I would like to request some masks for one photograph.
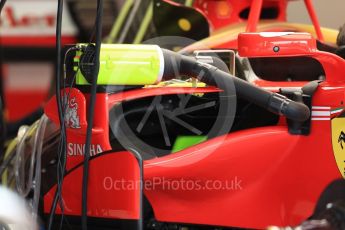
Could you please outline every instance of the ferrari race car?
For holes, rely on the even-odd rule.
[[[186,55],[167,50],[155,45],[127,45],[79,43],[68,48],[65,54],[65,72],[61,84],[60,96],[53,97],[45,107],[43,116],[31,126],[20,127],[16,138],[9,144],[0,167],[1,183],[13,188],[29,201],[32,216],[45,228],[96,229],[213,229],[242,228],[261,229],[271,225],[282,226],[295,226],[310,218],[320,218],[320,210],[329,207],[328,219],[337,219],[336,207],[343,209],[344,198],[333,181],[344,177],[345,160],[343,152],[345,137],[343,128],[345,85],[342,74],[345,63],[344,47],[335,47],[316,41],[311,34],[287,32],[240,33],[237,50],[194,50]]]
[[[65,104],[64,123],[66,127],[66,170],[62,184],[56,174],[61,164],[59,157],[59,137],[64,134],[59,128],[58,106],[54,97],[45,108],[45,115],[30,128],[22,128],[20,135],[7,152],[7,167],[2,167],[2,182],[16,187],[20,194],[32,199],[32,205],[46,224],[51,211],[56,215],[56,224],[63,217],[65,226],[80,227],[81,203],[87,203],[88,227],[96,229],[105,228],[135,229],[144,222],[145,229],[220,229],[229,227],[250,228],[264,228],[270,225],[285,226],[295,226],[313,215],[318,198],[331,182],[345,175],[343,115],[344,107],[344,83],[342,72],[345,62],[342,57],[334,53],[317,50],[316,41],[309,33],[281,33],[244,33],[239,35],[238,57],[242,68],[236,71],[248,76],[244,79],[231,75],[225,60],[209,52],[198,52],[195,57],[189,57],[151,45],[102,45],[100,53],[100,66],[90,149],[88,192],[87,201],[82,201],[82,176],[92,71],[90,63],[95,52],[94,45],[78,44],[67,55],[68,65],[65,88],[61,90]],[[273,82],[278,69],[280,76],[290,76],[293,80],[289,86],[265,87],[266,82]],[[64,200],[53,209],[56,190]],[[274,68],[253,64],[267,61],[274,64]],[[255,84],[245,79],[255,79]]]

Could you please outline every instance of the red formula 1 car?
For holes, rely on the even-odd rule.
[[[104,228],[136,229],[144,221],[145,229],[224,229],[229,227],[252,228],[264,228],[270,225],[297,225],[313,215],[318,198],[329,183],[345,175],[344,140],[344,77],[342,73],[345,63],[342,57],[342,48],[329,52],[317,50],[315,39],[308,33],[245,33],[239,35],[239,62],[235,77],[226,72],[226,57],[217,58],[208,52],[199,52],[194,59],[149,45],[140,46],[102,45],[100,75],[91,143],[87,207],[88,222],[89,228],[99,229]],[[15,183],[19,192],[33,198],[33,205],[42,214],[43,220],[50,213],[55,191],[57,187],[56,167],[60,167],[56,152],[59,133],[56,103],[54,97],[45,108],[45,116],[19,139],[13,163],[14,170],[5,169],[2,179],[8,184]],[[77,72],[74,84],[68,86],[62,91],[67,99],[65,122],[67,129],[67,157],[66,172],[62,188],[63,211],[58,206],[55,213],[61,216],[62,212],[67,226],[80,227],[83,164],[89,95],[89,63],[84,63],[86,57],[90,57],[90,51],[81,43],[69,63],[71,72]],[[169,80],[181,75],[198,78],[200,82],[185,80]],[[288,77],[292,79],[288,85],[275,84],[274,79]],[[36,159],[39,163],[32,165],[23,158]],[[155,86],[161,79],[168,81]],[[138,159],[142,163],[143,167],[138,167]],[[32,187],[32,178],[37,183]],[[41,182],[37,187],[38,176]]]

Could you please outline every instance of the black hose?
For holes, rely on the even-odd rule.
[[[88,185],[89,161],[90,157],[90,151],[92,131],[94,116],[94,112],[96,98],[97,84],[100,62],[99,64],[100,51],[101,47],[102,29],[102,20],[103,4],[103,0],[98,0],[97,3],[96,29],[96,40],[95,53],[93,73],[93,80],[91,85],[91,89],[90,104],[88,108],[87,130],[86,137],[84,153],[83,171],[82,186],[82,229],[87,230],[87,207]]]
[[[219,83],[226,84],[235,84],[236,94],[240,97],[247,100],[276,114],[285,116],[289,119],[300,122],[305,121],[310,117],[310,111],[308,107],[302,103],[293,101],[280,94],[271,92],[251,84],[246,81],[235,77],[228,73],[224,72],[213,66],[208,64],[198,62],[193,58],[186,56],[167,50],[163,50],[165,65],[163,76],[164,80],[169,80],[175,77],[175,72],[177,71],[183,75],[190,75],[196,77],[201,81],[209,85],[215,86],[223,89],[226,85],[219,85]]]
[[[65,168],[66,158],[65,160],[66,146],[66,135],[65,137],[66,130],[65,128],[63,108],[61,97],[61,91],[60,93],[61,87],[60,83],[61,69],[61,34],[62,22],[63,4],[63,0],[58,0],[57,14],[56,33],[56,58],[55,73],[56,85],[55,89],[56,93],[56,99],[58,111],[60,128],[61,130],[61,140],[59,145],[58,158],[59,163],[57,169],[57,187],[55,191],[54,197],[50,211],[49,219],[48,224],[48,230],[52,228],[52,226],[54,219],[57,203],[59,202],[61,209],[63,213],[63,205],[61,200],[62,184],[63,176]]]

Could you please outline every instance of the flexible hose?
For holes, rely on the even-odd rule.
[[[25,145],[28,138],[35,130],[36,128],[37,122],[29,128],[22,137],[19,141],[16,152],[16,157],[15,161],[14,166],[16,189],[18,193],[22,196],[26,197],[28,194],[30,190],[33,174],[33,166],[35,158],[36,146],[37,139],[36,138],[36,134],[34,140],[33,149],[30,155],[30,164],[28,172],[29,177],[28,182],[28,186],[25,186],[25,158],[24,160],[25,154]]]
[[[305,122],[310,116],[310,109],[305,104],[293,101],[280,94],[271,92],[251,84],[248,82],[233,76],[209,64],[198,62],[193,58],[176,53],[169,50],[163,49],[164,61],[164,67],[163,80],[169,80],[175,77],[177,71],[182,75],[192,76],[209,85],[215,86],[223,89],[227,84],[235,84],[236,93],[238,96],[268,110],[273,113],[284,116],[289,119],[299,122]]]
[[[35,123],[31,128],[27,130],[23,136],[19,141],[19,143],[17,147],[15,164],[14,165],[15,177],[16,187],[19,194],[24,197],[27,197],[31,190],[32,189],[39,189],[40,183],[40,170],[36,171],[41,168],[41,156],[43,144],[44,134],[48,119],[44,114],[40,120]],[[25,183],[25,162],[24,158],[26,153],[25,150],[26,143],[31,133],[35,132],[34,140],[33,143],[33,147],[30,155],[30,163],[28,171],[28,179]],[[35,183],[33,178],[35,172]]]
[[[37,219],[38,207],[40,199],[41,183],[41,163],[43,146],[44,140],[45,132],[48,122],[48,117],[44,114],[40,120],[37,130],[38,135],[37,145],[36,162],[35,177],[33,182],[33,186],[34,192],[32,202],[32,215],[34,219]]]

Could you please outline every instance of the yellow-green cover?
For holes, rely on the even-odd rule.
[[[100,85],[148,85],[160,82],[164,68],[164,63],[162,51],[158,45],[144,45],[122,44],[101,44],[100,61],[100,67],[97,84]],[[83,76],[80,70],[77,71],[76,85],[86,85],[90,84]],[[80,59],[81,52],[78,52],[75,60]]]

